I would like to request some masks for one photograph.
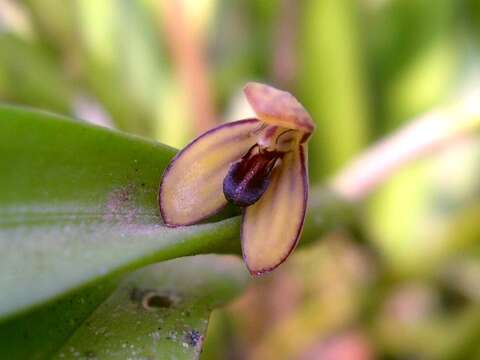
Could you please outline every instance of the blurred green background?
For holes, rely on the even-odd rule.
[[[310,144],[310,172],[312,186],[327,180],[367,146],[402,126],[416,116],[462,97],[466,93],[480,95],[480,0],[209,0],[0,0],[0,101],[39,108],[148,137],[179,148],[201,132],[224,121],[236,120],[252,115],[240,92],[246,81],[262,81],[292,92],[309,110],[318,126]],[[404,168],[361,204],[362,237],[341,230],[296,253],[281,269],[254,283],[240,300],[214,313],[203,355],[203,359],[480,359],[480,218],[480,141],[475,135]]]

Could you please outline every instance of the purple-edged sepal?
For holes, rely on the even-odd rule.
[[[251,135],[259,128],[259,121],[255,119],[248,119],[222,125],[207,132],[193,141],[180,152],[176,156],[165,171],[160,185],[159,198],[160,211],[165,223],[170,226],[189,225],[200,221],[214,214],[226,205],[227,201],[222,191],[224,179],[232,163],[241,158],[256,142],[256,137]]]
[[[250,272],[254,275],[259,275],[272,270],[282,263],[294,249],[298,242],[303,226],[307,203],[308,193],[308,177],[305,158],[306,146],[302,145],[294,150],[285,154],[280,163],[273,171],[270,185],[258,202],[245,209],[242,225],[241,241],[244,259]]]

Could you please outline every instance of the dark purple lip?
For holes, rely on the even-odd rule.
[[[267,189],[269,184],[272,171],[277,161],[284,154],[274,151],[262,151],[256,143],[240,160],[232,164],[223,182],[223,191],[227,200],[238,206],[243,207],[249,206],[257,202]]]

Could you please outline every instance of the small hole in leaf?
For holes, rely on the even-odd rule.
[[[173,300],[168,296],[154,292],[147,292],[144,296],[142,300],[142,304],[144,308],[148,310],[160,308],[168,308],[172,306],[173,304]]]

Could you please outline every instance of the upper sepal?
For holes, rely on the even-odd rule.
[[[252,108],[255,112],[260,120],[269,124],[282,127],[289,129],[296,129],[307,135],[303,138],[306,140],[310,134],[314,131],[315,127],[314,123],[311,117],[304,107],[300,104],[294,96],[289,93],[264,84],[254,82],[250,82],[244,88],[244,92],[247,99]]]

